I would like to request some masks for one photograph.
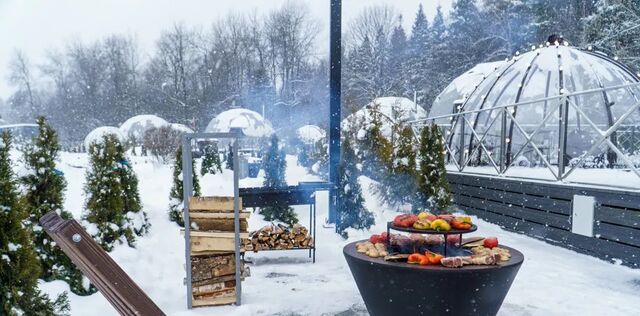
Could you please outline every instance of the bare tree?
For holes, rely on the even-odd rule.
[[[356,18],[353,19],[349,24],[349,30],[346,37],[347,46],[353,48],[366,40],[372,41],[381,35],[384,39],[389,40],[399,15],[398,11],[391,5],[382,4],[365,7]]]
[[[41,103],[34,86],[34,79],[31,70],[31,66],[27,56],[21,50],[16,50],[10,62],[8,80],[11,85],[17,88],[17,92],[12,97],[9,102],[12,107],[12,116],[15,116],[15,119],[22,120],[35,117],[35,115],[41,111]]]

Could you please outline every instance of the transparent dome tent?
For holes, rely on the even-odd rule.
[[[503,61],[478,65],[452,81],[435,100],[427,119],[414,121],[417,126],[432,122],[441,126],[446,147],[448,168],[462,172],[561,181],[601,184],[608,179],[611,185],[637,188],[640,184],[640,87],[638,75],[613,57],[590,49],[579,49],[561,41],[556,43],[531,47],[529,51],[515,55]],[[611,176],[611,172],[617,172],[620,176]]]

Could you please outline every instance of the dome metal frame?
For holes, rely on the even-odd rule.
[[[597,83],[597,88],[570,92],[569,87],[577,88],[576,82],[566,84],[565,80],[574,80],[574,74],[564,76],[562,53],[557,51],[557,70],[555,86],[557,95],[549,96],[551,70],[547,78],[544,97],[522,100],[526,79],[531,80],[530,72],[541,50],[565,47],[557,43],[533,48],[529,55],[534,54],[523,73],[517,71],[506,84],[499,80],[526,55],[517,54],[487,74],[483,74],[481,80],[473,86],[469,94],[451,104],[452,113],[437,115],[409,122],[417,133],[421,126],[436,123],[442,130],[447,163],[453,165],[459,172],[474,173],[470,168],[476,160],[485,159],[485,164],[494,167],[495,175],[510,177],[507,173],[525,149],[529,149],[553,176],[553,180],[564,181],[581,166],[587,163],[587,158],[600,149],[606,152],[607,168],[613,168],[613,164],[619,161],[640,179],[640,170],[619,147],[618,136],[624,123],[633,114],[635,120],[640,112],[640,78],[629,68],[613,58],[598,52],[573,48],[562,51],[572,53],[576,51],[600,59],[618,71],[626,79],[624,84],[607,85],[597,72],[593,64],[588,63],[587,67],[592,70],[591,81]],[[576,119],[581,136],[589,146],[580,156],[570,159],[567,151],[570,126],[573,133],[576,129]],[[544,110],[541,121],[525,126],[517,118],[518,111],[527,116],[530,107],[544,103]],[[600,121],[593,119],[579,103],[581,97],[583,103],[597,97],[605,106],[605,115],[601,114]],[[497,104],[505,91],[513,87],[512,82],[519,80],[518,88],[513,101],[506,104]],[[622,107],[625,111],[614,114],[612,110],[617,92],[622,90],[629,95]],[[549,131],[557,148],[546,147],[543,151],[541,142],[550,139],[541,135],[543,130]],[[514,133],[519,134],[521,143],[514,149]],[[493,105],[487,96],[497,92],[498,96]],[[551,149],[557,149],[558,153],[550,153]],[[567,60],[569,65],[576,60]]]

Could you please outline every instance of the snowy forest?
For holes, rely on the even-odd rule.
[[[2,118],[9,123],[33,122],[38,115],[45,115],[60,134],[63,143],[77,143],[93,128],[106,125],[117,125],[136,114],[153,113],[170,121],[184,124],[199,131],[218,113],[236,105],[266,113],[276,129],[286,134],[305,124],[327,126],[328,102],[328,56],[317,54],[317,38],[322,24],[303,3],[290,2],[266,14],[233,13],[200,27],[177,23],[158,37],[154,51],[140,51],[134,37],[116,34],[91,42],[67,42],[64,49],[50,52],[45,63],[33,64],[26,53],[16,50],[5,77],[16,90],[2,105]],[[344,22],[343,100],[345,116],[377,97],[393,95],[414,99],[427,110],[435,97],[453,78],[480,62],[500,60],[545,41],[550,34],[560,34],[574,46],[592,46],[618,57],[620,61],[637,68],[640,64],[640,44],[636,39],[640,34],[640,4],[634,0],[558,0],[488,1],[460,0],[455,2],[451,12],[438,11],[433,19],[428,20],[420,6],[414,16],[401,16],[392,4],[364,7],[354,20]],[[403,19],[413,20],[411,29],[403,29]]]

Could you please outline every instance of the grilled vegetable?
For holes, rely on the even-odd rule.
[[[431,228],[431,222],[425,219],[419,219],[413,224],[413,228],[418,229],[426,230]]]
[[[450,224],[443,219],[437,219],[431,223],[431,229],[438,231],[447,231],[451,230],[451,228]]]

